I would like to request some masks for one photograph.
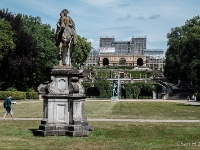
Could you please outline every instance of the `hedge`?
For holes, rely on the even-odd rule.
[[[142,93],[140,93],[142,89],[143,89],[148,92],[151,93],[156,90],[156,85],[154,84],[149,84],[142,82],[134,82],[136,83],[131,84],[133,83],[128,83],[124,84],[124,85],[126,92],[126,98],[132,99],[132,98],[136,99],[140,98],[144,99],[142,98],[148,99],[146,98],[150,99],[148,98],[153,96],[150,95],[138,96]]]
[[[157,89],[158,84],[149,84],[142,82],[138,82],[134,83],[124,83],[122,86],[122,87],[124,91],[121,96],[125,98],[132,99],[132,98],[137,99],[139,98],[152,99],[152,91],[156,91]],[[112,96],[112,90],[113,86],[112,85],[113,83],[109,81],[105,80],[101,80],[103,81],[97,81],[93,83],[82,82],[85,89],[85,93],[87,97],[91,97],[106,98],[111,98]],[[95,91],[88,92],[93,89],[96,88],[97,88],[98,92],[99,90],[99,95],[94,95],[90,93]],[[146,91],[142,93],[141,92],[141,91]],[[92,87],[94,88],[91,88]]]
[[[200,101],[200,94],[196,94],[196,101]]]
[[[28,92],[14,91],[16,92],[10,91],[0,91],[0,98],[1,100],[5,100],[9,95],[12,95],[12,100],[16,100],[31,99],[38,99],[38,92]]]
[[[99,67],[95,67],[95,69],[134,69],[134,66],[128,66],[123,65],[119,66],[107,66]]]
[[[117,72],[120,72],[120,70],[104,69],[96,69],[95,73],[93,74],[92,75],[93,78],[105,78],[103,79],[110,78],[114,78]],[[130,77],[131,75],[131,78],[148,78],[152,76],[153,76],[153,71],[137,71],[125,70],[125,69],[121,72],[124,72],[127,77]]]
[[[108,98],[112,97],[112,91],[111,93],[112,90],[110,84],[111,86],[111,82],[106,80],[101,80],[103,81],[94,82],[94,87],[97,87],[98,88],[100,93],[99,98]]]
[[[26,99],[38,99],[38,92],[26,92]]]
[[[26,92],[22,92],[18,91],[14,92],[10,91],[0,91],[0,99],[2,100],[6,99],[9,95],[12,95],[12,100],[19,100],[26,99]]]

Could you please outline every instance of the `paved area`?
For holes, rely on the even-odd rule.
[[[87,120],[89,121],[102,122],[140,122],[155,123],[200,123],[200,120],[158,120],[142,119],[103,119],[105,118],[97,119],[92,119],[88,118]],[[13,118],[15,119],[10,118],[6,118],[5,121],[8,120],[14,120],[12,121],[17,120],[42,120],[42,118]],[[2,120],[4,119],[2,118],[1,118]]]

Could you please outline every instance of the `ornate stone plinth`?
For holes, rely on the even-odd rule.
[[[83,76],[77,71],[71,69],[65,68],[58,68],[56,69],[52,69],[51,76],[52,82],[46,86],[46,94],[43,95],[43,112],[44,110],[43,118],[40,125],[39,124],[39,129],[34,132],[35,135],[47,136],[54,135],[63,136],[67,135],[72,136],[88,136],[89,132],[94,129],[88,125],[87,119],[85,113],[85,100],[86,96],[84,94],[84,89],[82,85],[82,80]]]

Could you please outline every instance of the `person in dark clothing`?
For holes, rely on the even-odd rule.
[[[12,105],[12,99],[11,101],[12,96],[10,95],[7,99],[6,97],[7,104],[6,111],[3,118],[4,120],[6,117],[6,115],[10,113],[12,119],[13,119],[13,115],[12,108],[11,103]]]

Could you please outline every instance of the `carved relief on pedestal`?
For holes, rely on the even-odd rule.
[[[79,88],[78,81],[78,77],[73,77],[71,78],[71,82],[73,89],[73,93],[79,93]]]
[[[51,76],[51,80],[53,81],[49,84],[48,83],[47,90],[48,88],[48,93],[57,94],[61,93],[62,94],[69,94],[68,83],[67,77],[59,76]]]
[[[83,95],[85,92],[84,88],[82,84],[83,81],[82,78],[79,78],[78,84],[79,86],[79,94]]]
[[[81,74],[73,74],[73,78],[72,76],[71,81],[72,91],[73,95],[84,95],[84,88],[82,84],[83,80],[82,77],[83,79],[83,75]]]
[[[58,79],[58,86],[57,86],[59,91],[62,92],[64,92],[65,91],[67,87],[66,82],[64,79],[60,79],[59,81]]]

